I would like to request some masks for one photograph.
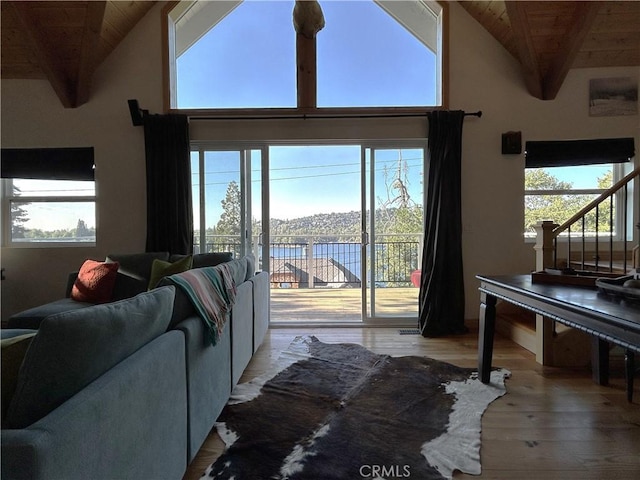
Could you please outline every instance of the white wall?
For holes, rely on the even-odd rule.
[[[162,76],[160,14],[162,5],[155,6],[96,71],[90,102],[76,109],[64,109],[46,80],[2,80],[2,147],[94,146],[96,154],[96,177],[98,188],[98,245],[94,248],[17,249],[2,248],[2,267],[6,268],[6,280],[2,282],[2,320],[15,312],[62,297],[67,273],[77,269],[85,258],[101,259],[109,252],[136,252],[144,250],[146,224],[144,140],[141,127],[132,127],[126,99],[137,98],[143,108],[159,113],[162,108]],[[516,61],[456,3],[451,2],[450,108],[470,111],[483,110],[483,118],[470,117],[465,120],[463,139],[463,238],[467,318],[477,318],[478,299],[476,274],[527,272],[534,267],[532,246],[523,242],[523,156],[501,155],[501,132],[521,130],[524,140],[634,136],[640,142],[639,117],[588,117],[588,80],[593,77],[639,75],[640,68],[624,68],[571,71],[555,101],[538,101],[527,93]],[[422,136],[427,132],[424,124],[395,122],[391,127],[407,136]],[[239,124],[225,130],[217,128],[219,136],[231,138],[238,133]],[[371,131],[360,126],[343,122],[339,130]],[[265,128],[260,136],[268,139],[283,126]],[[311,129],[293,126],[298,138],[308,137]],[[199,136],[206,125],[192,122],[192,133]],[[388,121],[377,126],[388,133]]]

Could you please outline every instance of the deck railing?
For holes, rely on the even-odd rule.
[[[337,287],[360,287],[362,283],[362,247],[359,241],[339,235],[288,236],[274,235],[271,239],[269,250],[272,264],[272,286],[304,288]],[[367,284],[374,282],[379,287],[404,287],[411,286],[411,274],[420,268],[421,243],[419,234],[386,235],[376,235],[373,262],[371,260],[371,245],[367,245],[366,252],[368,260],[365,271]],[[241,249],[240,238],[232,236],[212,235],[207,237],[207,243],[203,251],[198,244],[194,245],[194,252],[228,251],[238,257]],[[257,236],[252,242],[260,266],[261,262]],[[371,274],[371,265],[375,266],[374,275]]]
[[[632,248],[629,239],[632,235],[633,215],[637,215],[637,205],[634,206],[633,183],[640,175],[640,168],[636,168],[597,198],[588,204],[560,226],[551,221],[540,222],[536,228],[537,236],[536,247],[536,270],[540,271],[546,268],[573,268],[603,272],[629,273],[634,267],[639,268],[639,247]],[[561,238],[565,244],[565,255],[559,253],[559,242]],[[587,229],[587,221],[591,225]]]

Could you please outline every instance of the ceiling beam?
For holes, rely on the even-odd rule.
[[[530,94],[539,99],[543,99],[543,94],[542,79],[538,59],[534,47],[527,19],[526,8],[529,2],[511,1],[506,1],[505,4],[508,16],[510,21],[515,43],[523,73],[526,86]]]
[[[551,100],[555,99],[585,40],[593,25],[602,4],[602,2],[581,1],[577,2],[575,11],[573,16],[572,23],[567,30],[562,40],[560,48],[550,65],[548,70],[543,79],[542,86],[543,100]]]
[[[67,76],[59,61],[57,61],[55,50],[52,44],[45,38],[37,24],[30,14],[30,2],[16,1],[12,1],[11,5],[25,33],[32,45],[35,54],[41,68],[45,74],[56,94],[65,108],[73,108],[75,105],[75,94],[74,89],[70,80]]]
[[[75,107],[80,106],[88,101],[90,94],[92,77],[98,65],[98,48],[105,11],[106,5],[106,1],[92,1],[87,3],[87,11],[82,39],[78,71],[75,83]]]

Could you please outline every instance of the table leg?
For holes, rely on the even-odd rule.
[[[633,394],[634,381],[635,369],[635,355],[633,351],[628,348],[625,352],[625,372],[627,388],[627,399],[630,404],[632,402]]]
[[[496,297],[482,292],[481,297],[479,320],[478,368],[480,378],[483,383],[490,383],[490,378],[495,328],[496,304]]]
[[[592,362],[592,377],[594,382],[604,386],[608,384],[609,374],[609,343],[594,336],[592,339],[592,350],[591,354]]]

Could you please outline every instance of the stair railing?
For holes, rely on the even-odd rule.
[[[622,233],[619,238],[622,243],[622,263],[620,268],[623,273],[627,273],[633,268],[640,268],[640,245],[635,250],[635,258],[629,259],[628,236],[629,215],[638,214],[638,205],[631,205],[634,195],[630,194],[630,186],[634,180],[640,176],[640,167],[638,167],[592,201],[565,222],[559,225],[551,221],[539,222],[536,228],[536,270],[540,271],[546,268],[558,268],[558,237],[566,231],[566,249],[567,267],[571,266],[575,235],[574,227],[578,224],[579,260],[580,269],[584,270],[588,266],[596,271],[614,272],[614,254],[620,250],[614,248],[614,205],[621,209],[622,215],[621,221]],[[609,260],[604,265],[600,263],[601,234],[608,238],[607,247]],[[586,257],[587,251],[587,233],[593,234],[593,263],[588,265]],[[608,211],[608,229],[600,230],[602,203],[609,201],[603,208]],[[595,219],[595,232],[586,232],[586,217],[593,212]]]

